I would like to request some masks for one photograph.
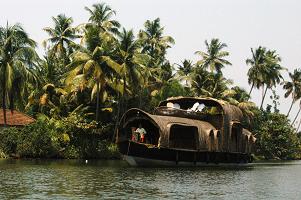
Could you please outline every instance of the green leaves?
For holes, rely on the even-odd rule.
[[[226,51],[222,51],[223,47],[224,48],[228,46],[224,43],[222,43],[219,41],[220,40],[215,38],[210,41],[210,45],[206,39],[205,44],[207,49],[206,52],[198,51],[195,52],[195,54],[199,55],[203,58],[201,60],[197,61],[197,65],[198,65],[207,69],[209,67],[212,73],[215,69],[216,73],[222,73],[221,70],[226,65],[232,65],[230,62],[222,58],[227,56],[230,54]]]
[[[253,123],[253,131],[256,135],[257,140],[256,145],[257,143],[257,154],[261,154],[267,159],[293,159],[297,155],[300,143],[299,139],[295,133],[295,131],[291,125],[290,125],[288,120],[285,115],[277,113],[272,113],[265,111],[258,111],[255,116]]]
[[[36,42],[29,38],[29,37],[20,24],[15,24],[11,26],[7,24],[6,27],[0,27],[0,88],[1,90],[2,106],[4,110],[7,106],[8,102],[10,109],[14,109],[15,103],[19,108],[23,108],[23,104],[26,98],[27,97],[23,98],[24,94],[28,92],[28,86],[34,85],[38,82],[38,78],[32,69],[38,59],[37,53],[35,52]]]

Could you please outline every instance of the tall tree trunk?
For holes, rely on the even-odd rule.
[[[288,117],[294,103],[295,102],[293,98],[293,100],[291,104],[287,114],[286,117]]]
[[[142,91],[143,90],[142,85],[140,89],[139,102],[139,107],[141,110],[142,102],[142,94],[143,96]]]
[[[124,113],[127,109],[127,107],[125,102],[126,98],[125,100],[126,96],[126,94],[127,90],[126,92],[127,86],[126,81],[126,77],[124,77],[124,88],[123,103],[123,111]]]
[[[264,101],[268,88],[268,86],[267,86],[263,94],[262,101],[261,100],[260,110],[262,110]]]
[[[115,124],[114,131],[112,138],[113,143],[114,141],[114,140],[117,134],[117,130],[119,123],[120,118],[119,120],[121,105],[121,99],[119,91],[118,94],[118,100],[117,115]]]
[[[301,123],[301,119],[300,119],[296,132],[297,134],[298,132],[298,131],[300,127]]]
[[[4,124],[4,128],[7,124],[6,109],[6,94],[5,79],[4,81],[2,93],[2,100],[3,114]]]
[[[99,80],[96,81],[97,87],[97,91],[96,106],[96,120],[98,123],[99,119],[99,111],[100,107],[99,109],[100,93],[99,84]]]
[[[300,104],[299,109],[291,125],[293,125],[295,122],[297,118],[298,117],[301,110],[301,106]]]
[[[253,82],[250,90],[248,96],[248,101],[250,99],[252,90],[253,90],[254,84],[254,82]]]

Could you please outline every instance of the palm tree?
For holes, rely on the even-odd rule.
[[[292,97],[292,102],[288,111],[287,115],[288,117],[294,103],[301,98],[301,69],[295,69],[293,73],[289,72],[289,76],[291,80],[292,81],[285,81],[283,86],[284,87],[282,88],[286,90],[285,97],[286,98],[291,95]]]
[[[100,103],[100,99],[103,103],[108,97],[107,87],[110,87],[122,93],[123,88],[114,81],[113,73],[120,75],[121,71],[121,67],[117,63],[112,60],[110,56],[113,55],[114,48],[114,39],[110,38],[108,40],[107,36],[108,36],[106,32],[102,33],[95,31],[95,28],[90,27],[87,31],[85,35],[86,47],[81,48],[72,54],[72,62],[69,67],[73,69],[66,80],[66,84],[70,86],[75,84],[81,89],[85,87],[92,88],[91,99],[93,99],[96,93],[96,121],[99,121]],[[95,43],[95,38],[98,37],[98,43]]]
[[[260,107],[260,109],[262,109],[265,97],[268,89],[270,89],[280,83],[283,78],[281,74],[281,70],[285,69],[279,64],[281,61],[281,59],[277,53],[276,55],[276,51],[272,51],[270,50],[266,52],[265,59],[265,70],[263,73],[263,84],[267,85],[266,86],[266,90],[265,88]]]
[[[251,65],[251,67],[248,72],[248,80],[249,84],[252,84],[249,94],[250,95],[252,91],[254,86],[257,88],[263,87],[263,92],[262,101],[261,99],[260,109],[263,109],[262,108],[266,94],[267,94],[267,90],[274,86],[275,86],[280,83],[283,78],[282,77],[281,72],[284,68],[279,64],[281,60],[281,59],[277,53],[276,55],[276,51],[268,50],[267,52],[266,48],[260,46],[260,47],[255,50],[255,53],[252,48],[251,50],[252,54],[252,58],[246,60],[246,64]]]
[[[194,66],[191,60],[189,60],[185,59],[181,64],[177,64],[178,66],[177,74],[179,79],[181,80],[179,81],[185,80],[185,85],[188,86],[188,81],[191,82],[191,78],[190,75],[193,71]]]
[[[86,26],[94,26],[94,25],[101,29],[102,32],[108,31],[112,33],[117,34],[119,33],[120,24],[119,22],[115,20],[111,20],[112,16],[116,14],[116,12],[109,7],[109,6],[104,3],[99,3],[101,4],[93,4],[91,9],[87,7],[84,8],[90,13],[89,22],[91,23],[87,23]]]
[[[197,67],[193,73],[192,76],[192,91],[198,96],[204,96],[227,100],[226,99],[234,94],[233,91],[229,90],[229,85],[233,83],[232,80],[226,79],[221,73],[217,73],[209,72],[207,70],[202,67]]]
[[[125,92],[127,89],[127,84],[129,84],[130,88],[134,90],[132,91],[137,94],[137,89],[142,85],[143,77],[142,73],[142,69],[146,63],[144,60],[147,60],[147,56],[143,54],[139,53],[139,48],[140,46],[138,42],[136,41],[132,30],[127,31],[124,28],[118,36],[119,41],[116,54],[116,61],[120,64],[121,68]]]
[[[228,46],[224,43],[222,43],[219,41],[220,40],[215,38],[210,41],[210,45],[207,40],[205,40],[206,50],[206,52],[200,51],[195,52],[195,54],[199,55],[203,58],[197,62],[197,65],[204,66],[202,67],[207,68],[209,67],[212,73],[214,70],[218,73],[222,73],[221,70],[221,69],[225,67],[225,65],[232,65],[230,62],[223,58],[229,55],[229,52],[223,50],[223,49]]]
[[[7,23],[6,27],[0,27],[0,70],[1,74],[0,81],[0,85],[2,92],[2,105],[4,116],[4,126],[7,122],[6,115],[6,111],[7,99],[10,103],[10,108],[13,109],[14,98],[16,94],[16,91],[21,91],[23,86],[22,85],[25,81],[36,80],[33,72],[30,67],[32,67],[33,60],[38,57],[35,51],[36,43],[31,39],[29,37],[20,24],[17,24],[10,26]]]
[[[297,119],[301,111],[301,102],[300,100],[299,108],[297,113],[291,124],[293,126]]]
[[[47,44],[51,47],[51,51],[50,49],[52,55],[56,55],[57,58],[62,59],[63,62],[63,66],[67,64],[66,60],[68,60],[68,56],[73,52],[73,47],[77,46],[74,40],[80,37],[76,33],[75,28],[72,27],[73,19],[70,17],[68,17],[64,14],[60,14],[56,17],[52,17],[52,19],[54,23],[54,28],[48,27],[44,28],[43,30],[47,32],[49,34],[50,38],[45,40],[43,44],[46,48]]]
[[[147,20],[144,25],[144,30],[140,30],[138,36],[142,46],[142,53],[144,53],[152,57],[152,63],[153,67],[160,66],[165,60],[166,50],[171,47],[172,44],[174,44],[174,39],[170,36],[165,36],[163,35],[164,27],[161,26],[159,17],[153,21]]]
[[[254,51],[251,47],[252,58],[248,58],[246,61],[246,64],[251,66],[249,70],[248,71],[248,81],[250,85],[251,83],[251,88],[249,92],[249,96],[251,96],[251,93],[254,87],[255,86],[258,90],[263,84],[263,75],[265,68],[265,60],[266,48],[260,46]]]
[[[235,86],[230,89],[236,92],[235,93],[233,97],[233,98],[239,102],[247,102],[249,99],[249,94],[242,88],[238,86]]]
[[[296,132],[297,134],[301,125],[301,118],[300,120],[297,127]]]

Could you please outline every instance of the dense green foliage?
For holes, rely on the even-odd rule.
[[[119,155],[116,146],[109,141],[105,140],[103,134],[97,134],[103,130],[97,130],[95,120],[89,123],[78,114],[71,113],[68,117],[58,120],[52,118],[50,119],[45,116],[40,116],[36,122],[21,129],[19,128],[13,128],[3,129],[0,133],[1,140],[0,143],[0,148],[7,154],[16,157],[45,158],[102,158],[106,159],[119,158]]]
[[[300,140],[297,135],[294,128],[290,124],[290,122],[285,115],[276,112],[266,111],[258,111],[257,109],[254,119],[253,124],[253,128],[252,132],[255,134],[257,139],[256,144],[257,148],[256,149],[256,154],[263,156],[267,159],[299,159],[301,155]]]
[[[241,108],[248,121],[254,121],[252,129],[258,138],[258,153],[268,158],[278,158],[285,159],[298,157],[300,141],[293,126],[298,118],[301,108],[291,124],[288,119],[291,107],[286,117],[276,112],[264,111],[263,105],[268,90],[274,91],[275,86],[283,82],[283,87],[286,91],[285,97],[292,97],[292,105],[301,99],[301,82],[300,69],[289,74],[291,81],[283,81],[281,59],[275,50],[271,50],[260,46],[255,49],[251,49],[251,57],[246,60],[246,64],[250,67],[248,73],[248,81],[251,86],[249,94],[223,75],[223,70],[232,65],[228,58],[227,44],[215,38],[205,42],[205,51],[195,51],[199,57],[197,63],[186,59],[180,64],[171,64],[166,57],[167,51],[175,42],[172,37],[164,34],[164,28],[161,24],[159,18],[146,21],[143,28],[135,35],[134,31],[125,29],[114,18],[116,12],[103,2],[84,9],[90,14],[89,20],[75,26],[72,17],[60,14],[53,18],[53,25],[43,29],[50,36],[43,41],[45,51],[43,56],[39,57],[36,52],[36,44],[19,24],[0,27],[0,105],[5,113],[5,108],[16,109],[25,112],[38,119],[37,122],[22,129],[12,128],[1,131],[0,136],[0,158],[6,154],[24,157],[85,158],[116,157],[116,147],[110,142],[114,140],[114,134],[120,118],[127,109],[134,107],[142,108],[147,111],[151,111],[160,101],[173,96],[192,96],[211,97],[221,99]],[[256,109],[256,105],[250,101],[252,90],[262,88],[264,93],[260,106],[260,110]],[[279,98],[274,98],[273,103],[277,106]]]

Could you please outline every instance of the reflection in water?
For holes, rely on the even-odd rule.
[[[84,161],[73,161],[57,160],[53,161],[37,160],[0,160],[0,199],[43,199],[47,198],[56,199],[107,199],[111,198],[116,199],[206,199],[214,199],[218,198],[225,199],[296,199],[301,196],[301,191],[299,187],[301,184],[301,161],[278,163],[258,163],[250,165],[246,167],[217,167],[195,168],[136,168],[128,167],[123,161],[90,161],[86,165]]]

